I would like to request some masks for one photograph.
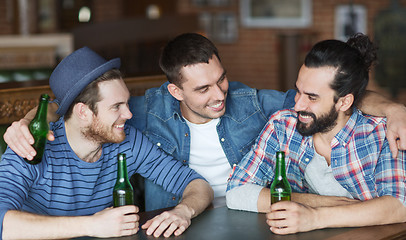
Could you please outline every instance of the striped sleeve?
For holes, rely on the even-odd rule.
[[[8,147],[3,155],[0,164],[0,232],[2,237],[2,228],[5,215],[7,211],[21,209],[24,201],[27,198],[29,189],[32,184],[32,181],[35,177],[35,172],[30,171],[24,163],[23,159],[18,156]]]

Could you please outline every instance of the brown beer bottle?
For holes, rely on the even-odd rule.
[[[47,135],[49,131],[49,126],[47,120],[47,110],[49,99],[50,98],[48,94],[42,94],[40,97],[39,105],[35,116],[33,120],[29,123],[28,127],[34,139],[34,144],[32,145],[36,152],[36,154],[32,160],[23,159],[28,163],[31,164],[37,164],[41,162],[45,147],[47,139]]]
[[[127,168],[126,161],[126,155],[120,152],[117,156],[118,165],[117,172],[117,179],[113,189],[113,206],[116,207],[127,205],[134,205],[134,195],[132,186],[128,178]]]
[[[291,188],[286,176],[285,161],[285,153],[282,151],[280,151],[276,153],[276,157],[275,176],[270,188],[271,196],[271,204],[281,201],[290,201],[291,197]]]

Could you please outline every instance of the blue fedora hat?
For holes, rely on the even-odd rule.
[[[69,107],[75,99],[87,85],[106,72],[114,68],[119,69],[121,62],[119,58],[116,58],[108,61],[87,47],[83,47],[75,51],[63,59],[57,66],[52,73],[49,81],[50,87],[56,98],[55,102],[58,102],[59,107],[56,113],[60,115],[64,115]]]

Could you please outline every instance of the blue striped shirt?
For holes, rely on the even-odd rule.
[[[162,186],[168,191],[180,196],[189,182],[202,177],[191,169],[185,166],[179,161],[166,154],[153,144],[139,131],[126,124],[125,129],[126,137],[123,142],[116,144],[111,143],[103,145],[102,154],[99,160],[93,163],[85,162],[78,158],[69,145],[66,136],[63,118],[50,125],[55,134],[55,141],[47,143],[42,162],[37,165],[30,165],[8,148],[3,155],[0,164],[0,224],[1,232],[5,213],[9,210],[22,210],[39,214],[57,216],[69,216],[90,215],[112,206],[112,191],[116,180],[117,162],[116,158],[118,153],[125,153],[127,157],[127,169],[130,176],[135,173],[139,173],[144,177]]]
[[[345,125],[336,135],[331,142],[331,166],[334,177],[355,199],[368,200],[385,195],[389,195],[399,199],[406,207],[406,151],[399,151],[397,158],[392,157],[386,137],[386,119],[384,118],[363,115],[359,110],[355,110]],[[228,184],[227,191],[248,182],[262,186],[269,186],[274,176],[274,168],[277,151],[285,151],[287,169],[286,174],[293,191],[303,193],[309,192],[309,186],[305,180],[304,172],[307,166],[313,159],[315,152],[312,136],[303,137],[296,129],[297,115],[294,110],[283,110],[274,114],[265,126],[252,149],[241,161],[236,167]]]

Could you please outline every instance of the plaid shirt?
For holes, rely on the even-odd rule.
[[[354,110],[354,112],[346,124],[335,137],[331,143],[331,166],[334,177],[355,199],[367,200],[386,195],[392,196],[398,199],[406,206],[406,151],[399,151],[397,159],[392,158],[386,135],[386,119],[364,115],[358,110]],[[293,191],[303,193],[309,192],[309,187],[305,180],[304,174],[307,166],[314,156],[315,151],[312,136],[304,137],[296,131],[297,115],[294,110],[282,110],[272,116],[260,134],[251,150],[235,168],[228,184],[227,191],[246,183],[251,183],[269,187],[274,175],[275,160],[277,151],[285,151],[287,169],[286,174]]]

